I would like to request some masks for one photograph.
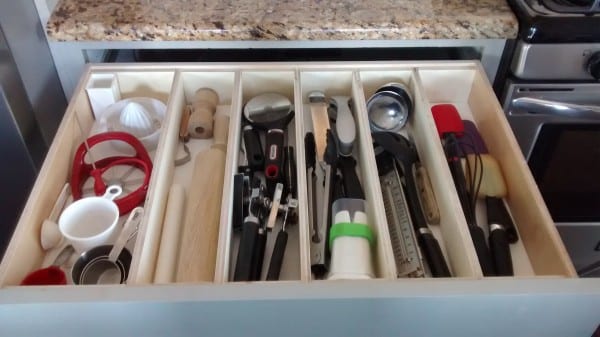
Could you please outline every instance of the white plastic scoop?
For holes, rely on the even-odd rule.
[[[55,203],[48,218],[44,220],[41,226],[40,239],[41,246],[44,250],[48,250],[58,246],[60,243],[63,237],[59,230],[57,222],[61,211],[70,203],[71,196],[70,195],[70,184],[66,183],[64,186]]]

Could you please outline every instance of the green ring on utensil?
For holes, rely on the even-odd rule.
[[[336,238],[341,237],[359,237],[367,239],[372,246],[375,242],[375,237],[373,232],[369,226],[365,224],[357,223],[341,222],[343,223],[337,223],[332,226],[330,230],[329,246],[332,247],[333,242]]]

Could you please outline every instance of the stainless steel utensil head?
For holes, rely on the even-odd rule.
[[[310,103],[326,103],[326,97],[324,93],[320,91],[313,91],[308,94],[308,98]]]
[[[407,123],[409,115],[409,111],[406,105],[397,94],[389,91],[382,91],[376,93],[368,100],[367,105],[368,116],[370,125],[373,132],[384,131],[396,132],[402,129]]]
[[[290,121],[293,116],[293,106],[290,100],[283,95],[276,93],[265,93],[254,97],[248,101],[244,107],[243,112],[244,116],[249,122],[257,127],[266,129],[275,128],[283,128]]]

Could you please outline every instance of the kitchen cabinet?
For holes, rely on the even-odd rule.
[[[480,64],[476,61],[398,62],[126,64],[121,65],[99,64],[87,68],[71,101],[0,269],[0,330],[15,335],[141,334],[150,336],[177,335],[237,335],[251,332],[269,335],[304,335],[308,334],[349,335],[439,335],[451,331],[459,335],[590,336],[597,324],[600,305],[600,283],[595,279],[577,278],[523,158]],[[274,282],[231,282],[231,243],[234,237],[231,228],[231,180],[239,160],[241,107],[251,96],[266,90],[283,91],[291,96],[298,117],[304,110],[307,92],[318,85],[326,92],[343,91],[354,97],[359,141],[361,176],[369,204],[369,218],[378,239],[374,252],[375,279],[338,281],[313,280],[310,272],[306,199],[306,173],[303,168],[304,152],[301,145],[297,146],[299,205],[297,258],[298,278]],[[25,274],[39,266],[45,255],[38,243],[41,221],[48,216],[54,200],[69,177],[72,154],[86,132],[92,129],[95,118],[84,90],[94,74],[111,74],[118,79],[121,97],[149,96],[166,102],[168,112],[154,158],[154,171],[144,205],[146,212],[133,247],[133,259],[130,277],[126,285],[31,287],[16,286]],[[212,85],[221,99],[219,110],[230,115],[224,193],[214,282],[170,284],[152,284],[168,189],[174,181],[184,184],[191,171],[172,165],[177,154],[179,125],[182,109],[197,88]],[[442,220],[435,234],[442,241],[454,278],[397,279],[377,178],[365,109],[366,99],[379,86],[391,80],[405,82],[414,94],[415,110],[409,125],[422,161],[430,173]],[[510,196],[507,201],[521,235],[519,248],[515,248],[515,277],[483,277],[466,226],[429,109],[434,103],[455,103],[462,117],[476,122],[491,153],[499,159],[506,176]],[[293,144],[300,144],[308,124],[298,120],[290,126],[294,129]]]

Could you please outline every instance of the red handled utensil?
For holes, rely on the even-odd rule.
[[[458,138],[463,137],[465,129],[459,113],[454,105],[450,104],[439,104],[431,107],[431,111],[435,122],[438,133],[443,142],[443,146],[445,151],[449,166],[468,227],[477,256],[484,276],[494,276],[495,273],[491,255],[486,243],[484,231],[476,224],[475,214],[467,188],[467,185],[459,156],[460,150]]]

